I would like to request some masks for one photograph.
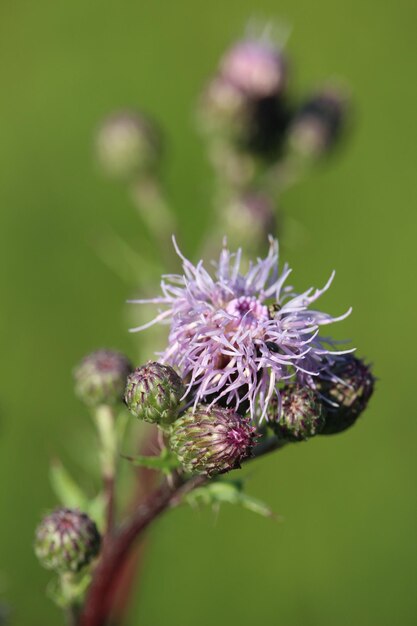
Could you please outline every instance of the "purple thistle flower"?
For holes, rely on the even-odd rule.
[[[220,403],[236,410],[248,410],[254,421],[264,419],[270,399],[277,395],[279,404],[279,387],[289,380],[315,388],[314,380],[321,372],[330,370],[334,355],[350,351],[335,352],[331,340],[319,337],[320,327],[345,318],[351,310],[337,318],[309,308],[329,287],[334,277],[334,271],[323,289],[311,289],[297,295],[290,286],[283,286],[291,271],[287,265],[278,273],[278,242],[271,238],[268,256],[250,264],[246,274],[240,273],[241,250],[231,254],[225,246],[216,265],[214,278],[207,272],[201,261],[195,266],[181,254],[175,241],[174,246],[183,263],[183,275],[166,275],[161,282],[162,296],[151,300],[135,300],[131,302],[160,304],[166,307],[149,323],[131,330],[139,331],[159,322],[170,323],[168,347],[160,356],[162,361],[178,368],[187,386],[184,397],[196,405],[200,402]]]

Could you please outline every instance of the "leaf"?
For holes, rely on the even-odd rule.
[[[51,465],[50,470],[50,479],[51,485],[57,497],[64,506],[71,508],[78,508],[85,512],[90,500],[80,487],[77,484],[59,460],[55,460]]]
[[[96,523],[99,529],[102,529],[104,525],[105,505],[105,499],[104,494],[100,492],[97,496],[91,498],[82,490],[59,460],[54,460],[50,468],[50,481],[53,489],[58,499],[65,507],[78,509],[88,514]]]
[[[180,465],[176,456],[167,449],[165,447],[159,456],[148,456],[140,455],[132,457],[131,455],[122,457],[130,461],[133,465],[143,467],[157,471],[161,471],[163,474],[167,475],[171,474],[173,470],[177,469]]]
[[[96,497],[90,500],[85,510],[85,511],[93,521],[94,520],[100,532],[103,532],[105,525],[105,519],[106,499],[103,492],[100,492]]]
[[[191,506],[208,505],[217,508],[224,503],[238,505],[262,516],[279,519],[265,503],[245,493],[243,489],[243,483],[240,481],[226,481],[222,480],[209,483],[207,485],[197,488],[187,495],[185,499]]]

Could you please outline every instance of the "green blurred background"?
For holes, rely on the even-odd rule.
[[[249,490],[286,518],[281,525],[229,507],[222,510],[216,522],[208,510],[199,514],[185,508],[165,516],[152,531],[145,568],[129,624],[199,626],[261,623],[288,626],[409,625],[417,623],[416,473],[415,356],[411,346],[416,303],[414,264],[417,221],[415,175],[417,150],[416,121],[415,39],[416,4],[410,0],[353,0],[337,3],[330,0],[269,0],[230,2],[102,0],[2,0],[0,7],[0,263],[1,296],[0,319],[1,378],[0,409],[0,599],[13,607],[12,623],[21,626],[62,624],[61,615],[43,595],[49,575],[41,570],[32,553],[33,530],[43,512],[55,502],[47,480],[49,459],[56,454],[76,468],[70,448],[90,429],[86,415],[72,393],[71,369],[84,353],[101,346],[116,347],[135,355],[140,337],[128,335],[125,301],[132,291],[99,260],[93,245],[98,234],[112,228],[137,248],[143,240],[141,226],[123,186],[106,182],[93,165],[92,142],[98,120],[117,107],[139,106],[152,113],[169,133],[167,179],[182,224],[181,247],[192,256],[207,222],[212,181],[199,138],[194,134],[192,114],[194,99],[224,48],[241,34],[249,17],[284,19],[294,26],[288,48],[293,60],[294,88],[302,92],[328,76],[343,75],[351,86],[356,104],[355,128],[344,148],[326,167],[320,167],[284,197],[283,208],[303,234],[281,248],[293,268],[296,288],[323,283],[334,266],[338,277],[322,305],[336,315],[352,304],[354,311],[339,333],[350,338],[374,364],[379,387],[363,420],[347,433],[289,448],[250,467]]]

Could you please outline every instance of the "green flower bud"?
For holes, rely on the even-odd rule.
[[[216,406],[209,407],[199,404],[194,411],[190,409],[172,425],[169,442],[171,449],[177,456],[184,470],[193,474],[203,474],[209,476],[227,472],[239,467],[241,462],[250,455],[255,441],[255,430],[249,419],[240,416],[232,410]]]
[[[104,121],[98,133],[96,144],[98,159],[105,173],[113,178],[125,180],[140,175],[146,174],[155,169],[159,162],[161,154],[160,138],[155,128],[145,116],[135,112],[117,112]]]
[[[320,432],[324,425],[324,417],[322,405],[316,393],[308,387],[297,385],[289,385],[280,392],[281,400],[281,406],[279,411],[277,402],[272,403],[273,409],[269,416],[269,423],[272,428],[278,437],[294,441],[299,441],[306,440],[314,436]]]
[[[150,362],[145,365],[134,370],[128,378],[125,393],[125,403],[132,414],[142,420],[164,426],[168,425],[176,419],[180,402],[185,390],[181,379],[172,367],[156,362]]]
[[[99,554],[101,539],[95,523],[85,514],[75,509],[59,508],[43,519],[36,531],[35,542],[35,553],[44,568],[54,570],[59,573],[78,572],[86,566]]]
[[[317,386],[324,399],[323,403],[325,414],[325,425],[321,434],[335,434],[345,430],[354,424],[359,416],[365,409],[374,389],[375,379],[369,367],[360,360],[348,354],[338,362],[332,372],[335,380],[327,380],[319,379]]]
[[[100,350],[86,356],[76,368],[74,372],[75,384],[75,391],[78,397],[89,406],[97,406],[101,404],[114,404],[122,401],[127,378],[128,374],[132,371],[132,367],[129,361],[123,354],[108,350]]]

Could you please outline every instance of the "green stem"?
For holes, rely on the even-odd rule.
[[[158,181],[151,177],[147,178],[142,178],[134,183],[132,190],[133,200],[140,215],[152,234],[155,242],[158,245],[160,254],[167,264],[167,267],[172,267],[172,263],[174,259],[171,238],[176,229],[176,223],[175,218],[164,197]]]
[[[77,626],[79,618],[81,614],[81,611],[79,605],[73,605],[66,610],[66,614],[67,622],[68,626]]]
[[[115,505],[115,484],[118,436],[115,425],[115,417],[113,408],[107,405],[102,405],[96,408],[94,416],[97,429],[100,441],[100,457],[102,474],[106,499],[106,519],[105,536],[112,531],[114,525]]]

